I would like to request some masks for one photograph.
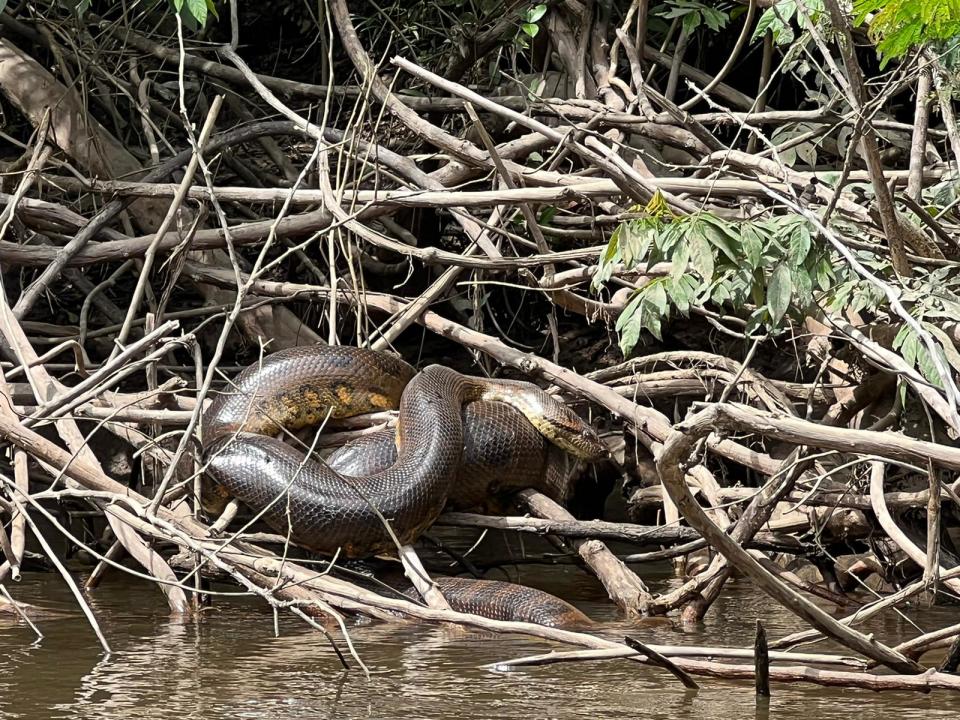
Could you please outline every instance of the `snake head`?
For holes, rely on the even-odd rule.
[[[609,451],[592,427],[564,403],[530,382],[511,380],[484,380],[479,383],[481,393],[472,397],[476,399],[504,402],[519,410],[536,429],[552,443],[569,453],[587,462],[595,462],[609,457]]]
[[[550,417],[550,428],[540,428],[542,433],[555,444],[573,455],[587,462],[596,462],[609,457],[609,450],[592,427],[577,414],[564,405],[558,403]]]
[[[584,422],[585,428],[571,441],[576,450],[570,450],[573,454],[587,462],[597,462],[609,458],[610,454],[608,447],[604,444],[595,430]]]

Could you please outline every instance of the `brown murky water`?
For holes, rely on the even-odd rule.
[[[624,661],[549,666],[509,672],[480,670],[481,664],[548,650],[550,645],[521,637],[469,634],[458,630],[418,625],[366,625],[352,629],[354,644],[373,673],[368,681],[360,671],[342,672],[322,636],[292,618],[281,618],[277,637],[271,613],[252,599],[223,600],[199,624],[170,622],[157,590],[115,574],[91,596],[91,604],[115,652],[106,659],[58,575],[31,574],[12,589],[20,599],[73,613],[67,617],[39,621],[45,639],[37,643],[29,628],[8,622],[0,626],[0,717],[7,718],[292,718],[517,718],[726,718],[761,717],[817,719],[863,717],[910,719],[956,717],[959,698],[943,691],[931,695],[835,690],[809,685],[776,685],[769,709],[756,710],[751,683],[703,679],[700,693],[688,693],[660,671]],[[537,567],[524,569],[523,580],[566,596],[598,620],[606,620],[602,633],[615,638],[627,631],[652,643],[738,645],[752,642],[754,619],[762,618],[772,639],[799,628],[798,622],[743,581],[733,583],[704,626],[684,633],[662,624],[627,625],[617,620],[595,582],[572,567]],[[890,643],[917,633],[907,619],[891,617],[870,628]],[[956,620],[956,607],[910,613],[908,618],[926,630]],[[673,582],[663,567],[644,573],[661,590]]]

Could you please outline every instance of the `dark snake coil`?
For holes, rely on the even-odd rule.
[[[412,543],[435,520],[452,494],[469,505],[488,493],[500,467],[525,483],[551,465],[560,448],[589,461],[603,457],[605,449],[590,427],[564,405],[530,383],[472,378],[440,365],[429,366],[419,373],[397,357],[361,348],[316,346],[282,350],[247,368],[234,380],[232,388],[216,397],[203,415],[203,439],[208,475],[229,495],[237,498],[257,512],[271,527],[301,546],[322,554],[362,557],[395,550],[395,543],[385,528],[386,519],[400,544]],[[527,619],[545,624],[577,624],[587,619],[574,607],[546,593],[507,583],[439,578],[438,583],[453,608],[505,619]],[[282,431],[317,425],[325,420],[400,407],[393,452],[381,436],[345,448],[335,460],[337,469],[315,460],[273,436]],[[482,458],[482,449],[496,446],[493,458],[480,459],[480,471],[464,472],[464,440],[470,454]],[[451,492],[454,481],[466,476],[465,493]]]

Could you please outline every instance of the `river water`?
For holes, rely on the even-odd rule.
[[[32,572],[12,588],[18,598],[64,614],[38,620],[44,639],[38,643],[28,627],[7,620],[0,624],[0,718],[109,718],[170,719],[315,718],[512,718],[725,718],[762,717],[816,719],[861,717],[909,719],[956,717],[959,698],[941,690],[928,695],[828,689],[812,685],[775,684],[769,706],[757,708],[751,683],[702,678],[699,693],[686,692],[664,672],[623,660],[557,665],[502,672],[481,669],[481,664],[547,651],[552,645],[523,637],[470,633],[458,629],[414,624],[365,624],[350,630],[356,648],[372,672],[369,680],[358,670],[343,672],[323,637],[293,617],[280,617],[276,636],[273,615],[260,602],[247,598],[222,599],[197,622],[171,622],[157,590],[114,572],[88,599],[114,652],[107,659],[58,575]],[[745,646],[752,644],[755,620],[761,617],[771,639],[801,628],[800,623],[742,580],[729,583],[727,592],[700,627],[682,632],[663,622],[630,624],[619,620],[596,583],[572,566],[538,566],[522,570],[524,581],[565,596],[603,624],[599,632],[614,639],[629,633],[650,643]],[[956,607],[908,612],[907,619],[891,616],[868,628],[890,644],[918,633],[910,620],[926,630],[956,621]],[[655,590],[663,591],[675,582],[665,566],[643,572]]]

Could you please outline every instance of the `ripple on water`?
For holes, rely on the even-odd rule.
[[[625,661],[567,664],[500,672],[481,669],[483,663],[546,651],[550,645],[532,640],[415,624],[367,625],[352,629],[354,644],[373,674],[367,681],[359,671],[342,672],[323,636],[290,619],[281,617],[279,638],[273,635],[273,616],[254,601],[223,601],[198,624],[170,622],[154,589],[118,578],[105,583],[92,597],[92,606],[115,652],[105,661],[82,615],[40,621],[46,639],[34,647],[29,629],[14,625],[0,626],[0,716],[7,718],[136,718],[140,720],[304,717],[436,719],[461,718],[665,718],[730,719],[753,713],[754,699],[751,684],[704,679],[700,694],[684,693],[672,679],[660,671]],[[751,644],[756,617],[763,618],[771,638],[796,630],[801,624],[744,581],[734,582],[702,627],[683,633],[661,623],[632,625],[615,620],[596,585],[567,566],[525,570],[523,579],[567,596],[604,624],[602,633],[614,639],[628,632],[654,644]],[[903,719],[955,717],[955,698],[947,694],[879,694],[796,685],[776,685],[768,714],[781,720],[851,718],[868,708],[875,716]],[[64,610],[72,609],[69,594],[54,575],[28,575],[17,588],[21,599]],[[892,619],[873,629],[890,641],[911,635],[908,621]],[[953,621],[949,609],[919,612],[913,619],[927,628]],[[661,572],[658,590],[670,582]]]

